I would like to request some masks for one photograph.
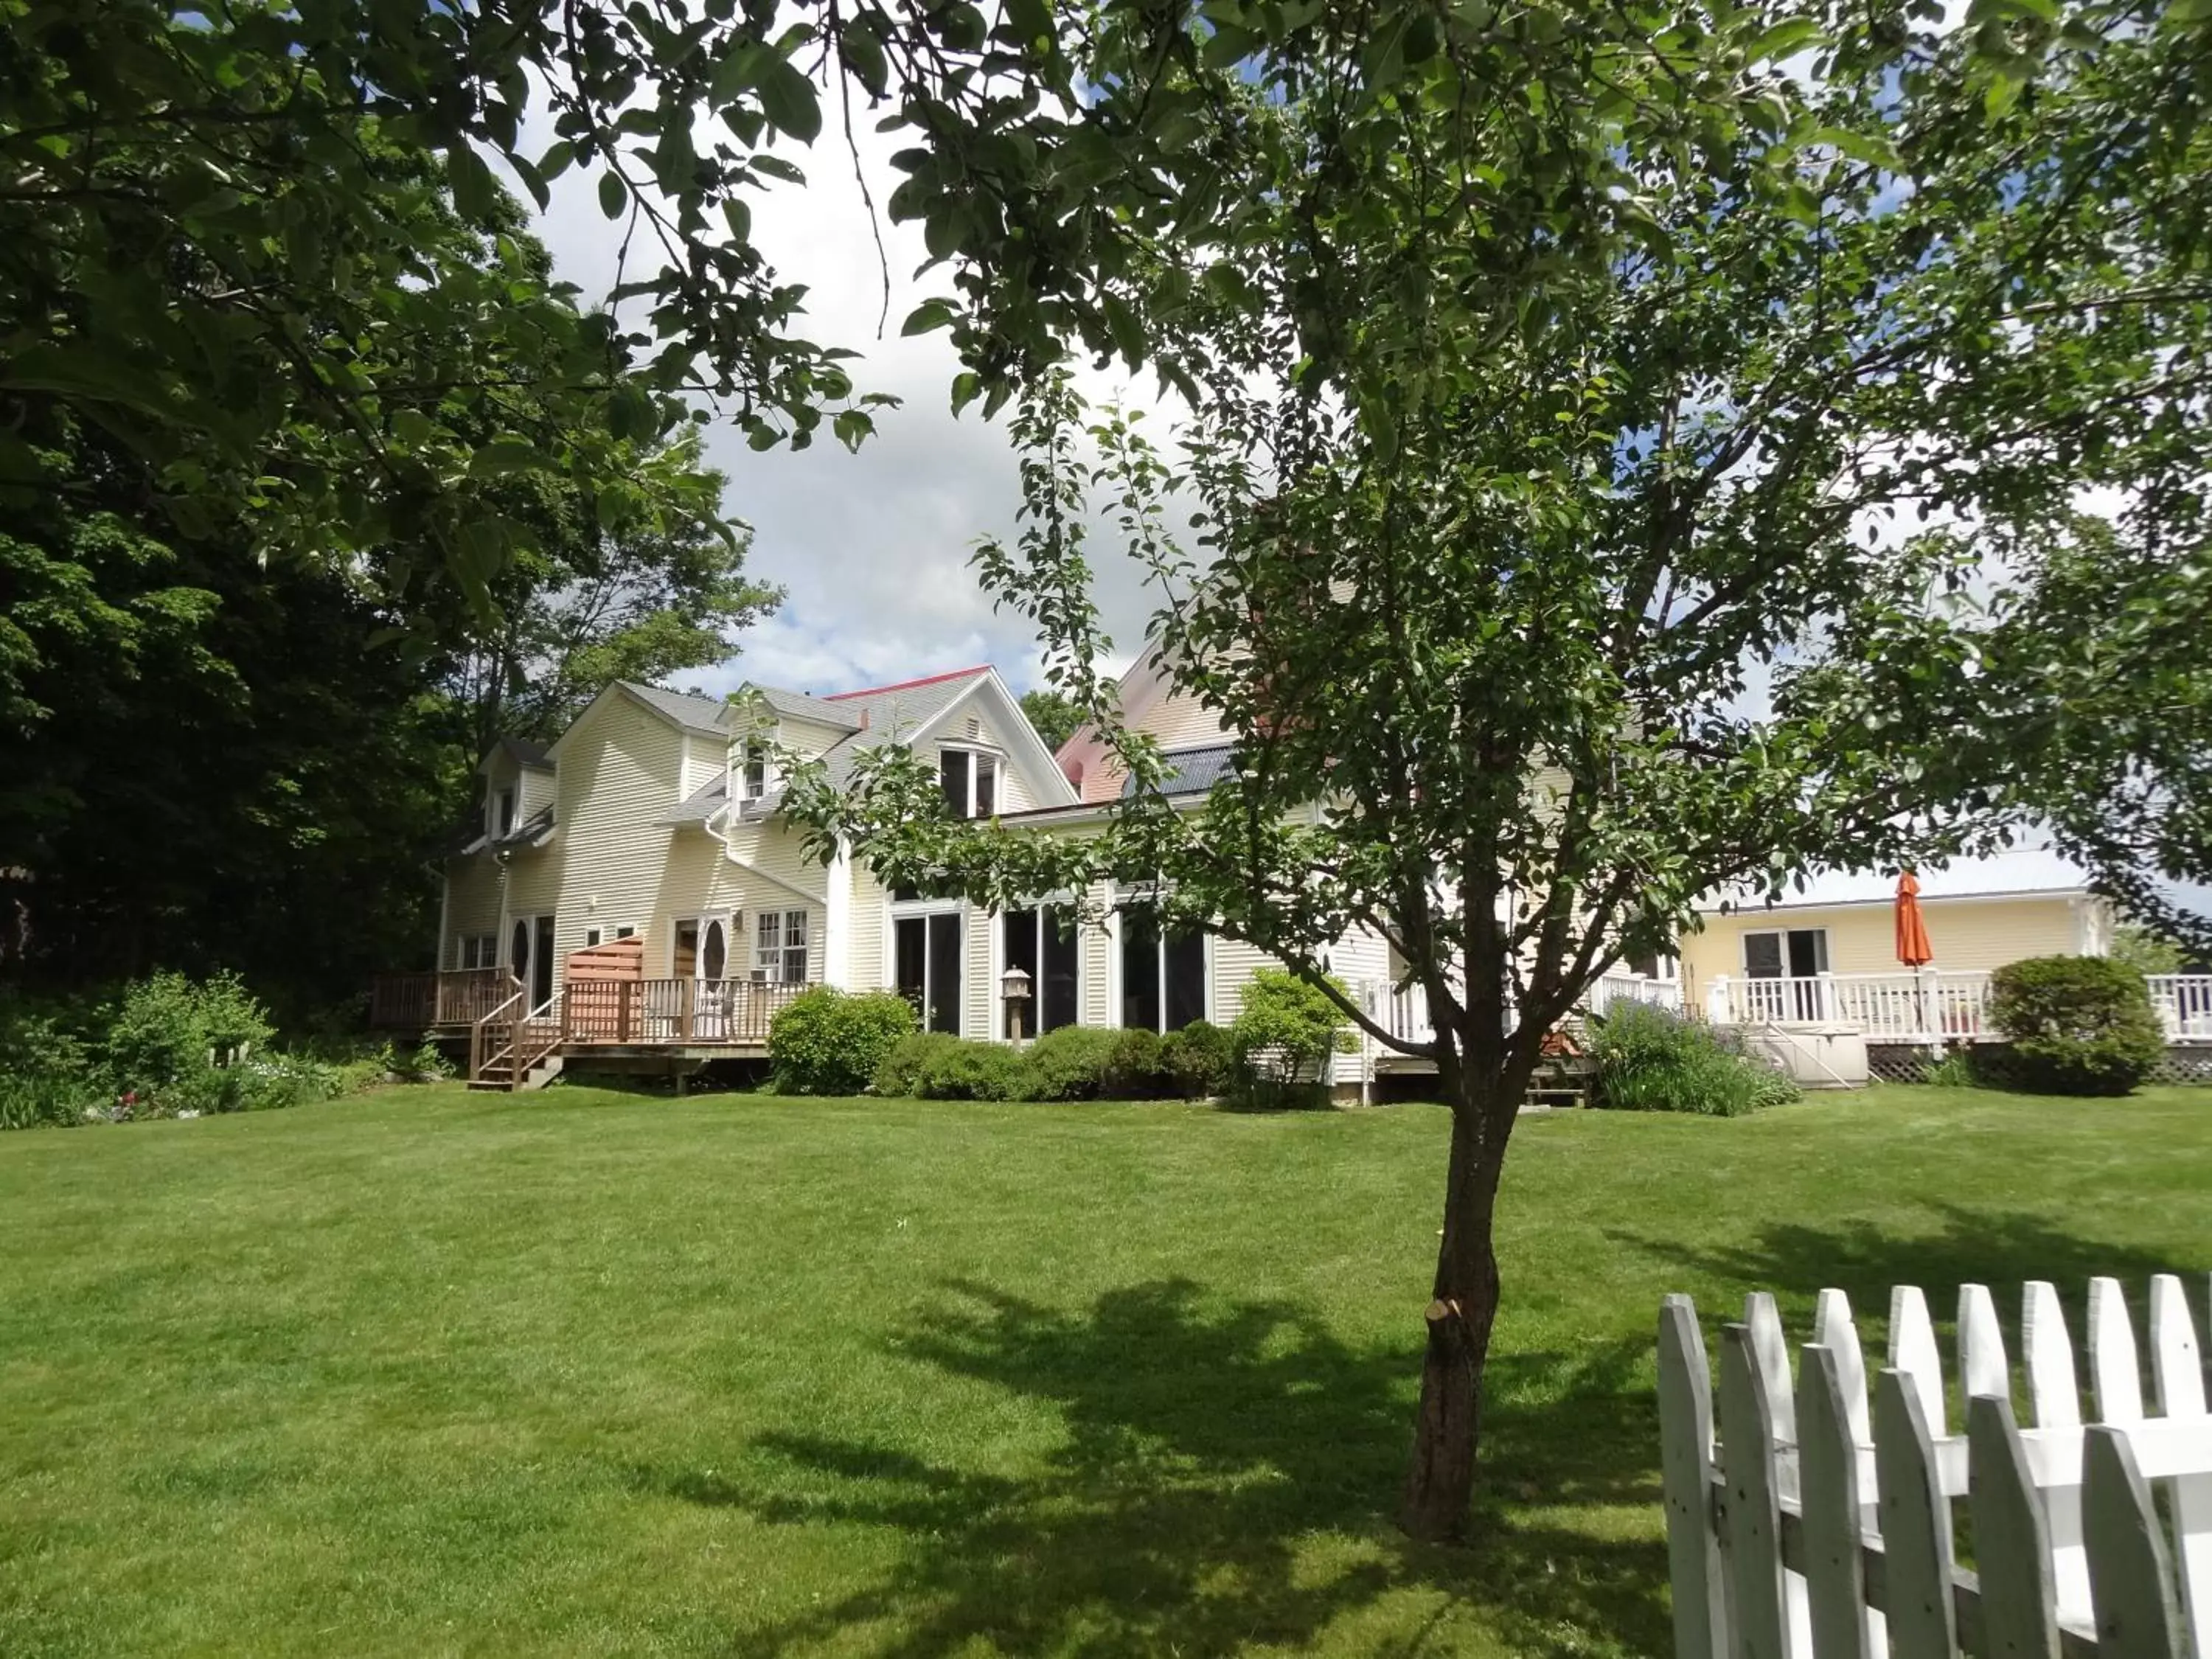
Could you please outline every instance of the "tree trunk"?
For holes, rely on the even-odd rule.
[[[1401,1504],[1400,1525],[1410,1535],[1425,1542],[1454,1542],[1464,1535],[1474,1484],[1478,1446],[1480,1383],[1499,1297],[1499,1279],[1492,1239],[1495,1194],[1511,1115],[1491,1110],[1471,1073],[1463,1073],[1455,1107],[1443,1231],[1431,1302],[1426,1310],[1427,1340],[1411,1462]]]

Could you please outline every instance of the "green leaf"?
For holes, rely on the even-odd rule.
[[[620,218],[629,205],[629,190],[623,179],[611,169],[601,174],[598,187],[599,203],[603,214],[610,220]]]
[[[42,343],[26,348],[0,367],[0,385],[94,401],[114,402],[156,416],[169,413],[143,368],[127,362],[88,342],[78,341],[64,346]]]
[[[750,241],[751,216],[750,205],[739,198],[732,195],[723,200],[721,210],[732,239],[735,243],[749,245]]]
[[[456,210],[465,219],[477,222],[490,217],[496,207],[497,188],[489,169],[467,143],[456,143],[447,152],[447,173]]]
[[[817,89],[807,76],[787,60],[779,56],[763,72],[757,92],[763,112],[773,126],[803,143],[811,143],[821,131],[822,119]]]
[[[857,410],[848,410],[836,413],[833,418],[833,429],[836,436],[850,451],[857,453],[862,441],[874,432],[874,422],[866,414]]]
[[[943,298],[930,298],[916,307],[903,321],[901,330],[902,337],[918,335],[951,326],[957,315],[951,303]]]
[[[472,477],[502,476],[540,466],[543,458],[537,446],[520,437],[505,434],[477,447],[471,458],[469,471]]]

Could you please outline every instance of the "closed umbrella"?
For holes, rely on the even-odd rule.
[[[1916,972],[1916,1000],[1918,1005],[1918,1024],[1923,1033],[1929,1029],[1924,992],[1917,977],[1919,970],[1933,959],[1933,952],[1918,898],[1919,886],[1915,874],[1909,869],[1900,872],[1894,902],[1895,952],[1898,959]]]

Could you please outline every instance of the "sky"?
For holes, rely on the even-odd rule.
[[[987,424],[975,404],[955,419],[948,396],[957,364],[947,332],[901,338],[900,322],[922,299],[951,292],[946,272],[914,275],[925,258],[919,226],[880,222],[893,284],[884,338],[876,337],[884,301],[882,270],[853,165],[834,120],[811,150],[794,155],[808,175],[805,189],[782,185],[754,198],[754,238],[782,276],[808,285],[804,336],[864,354],[849,365],[858,391],[893,392],[904,406],[876,411],[878,431],[855,454],[830,437],[826,422],[810,450],[752,453],[732,426],[718,422],[703,429],[708,459],[729,477],[726,510],[753,526],[749,574],[787,590],[781,611],[737,638],[738,653],[717,668],[678,677],[678,684],[716,696],[746,680],[817,693],[853,689],[990,662],[1019,690],[1035,683],[1040,654],[1032,629],[1021,617],[994,613],[968,562],[979,536],[1012,536],[1020,498],[1005,415]],[[592,300],[610,289],[619,233],[597,205],[595,171],[574,169],[559,179],[537,226],[561,275]],[[1098,600],[1120,663],[1134,655],[1150,610],[1132,564],[1097,542]],[[857,107],[853,125],[878,207],[900,179],[887,158],[900,140],[877,135]],[[1094,396],[1147,401],[1124,382],[1093,376],[1084,387]]]

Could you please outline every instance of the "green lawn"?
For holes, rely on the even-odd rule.
[[[1715,1318],[1753,1285],[1778,1288],[1801,1325],[1819,1286],[1840,1283],[1878,1316],[1893,1279],[1923,1282],[1943,1308],[1959,1280],[2057,1279],[2076,1307],[2087,1275],[2212,1267],[2212,1094],[2168,1090],[2120,1103],[2040,1102],[1923,1089],[1825,1098],[1735,1122],[1565,1113],[1523,1121],[1504,1200],[1507,1305],[1492,1366],[1481,1543],[1463,1553],[1411,1548],[1387,1524],[1405,1444],[1446,1127],[1436,1108],[1255,1117],[1176,1105],[1052,1107],[707,1097],[678,1103],[572,1087],[510,1100],[439,1087],[259,1116],[0,1137],[0,1652],[1054,1654],[1659,1654],[1668,1648],[1649,1346],[1658,1297],[1686,1288]]]

